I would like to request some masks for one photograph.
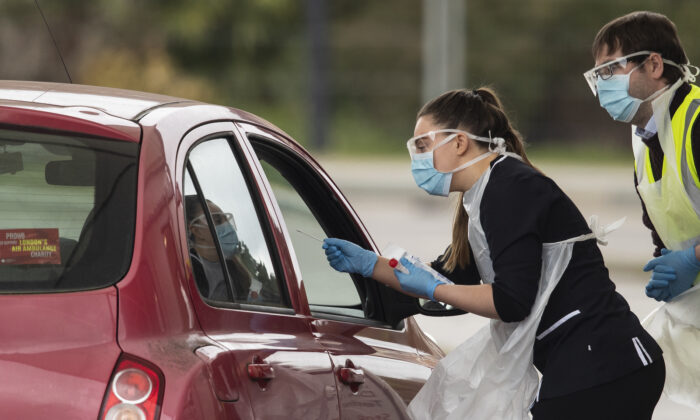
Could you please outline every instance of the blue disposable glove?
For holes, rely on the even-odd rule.
[[[700,270],[700,264],[695,255],[695,247],[693,246],[681,251],[671,251],[665,248],[661,250],[662,255],[649,261],[643,268],[644,271],[653,271],[650,282],[646,286],[646,295],[657,300],[668,301],[687,290],[692,286]]]
[[[325,253],[330,264],[335,270],[343,272],[360,274],[364,277],[371,277],[378,258],[376,253],[367,250],[351,242],[335,238],[325,238],[322,246],[325,250]]]
[[[417,267],[405,258],[401,257],[400,262],[409,272],[409,274],[406,274],[394,268],[394,272],[399,281],[401,287],[404,291],[418,295],[425,296],[434,301],[434,291],[437,286],[444,283],[439,281],[429,272],[419,267]]]
[[[650,280],[646,287],[646,295],[658,301],[667,301],[670,297],[670,293],[669,284],[676,280],[676,274],[674,269],[668,265],[659,264],[654,267]]]

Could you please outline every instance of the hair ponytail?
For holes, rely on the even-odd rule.
[[[473,90],[461,89],[447,92],[425,104],[419,112],[417,117],[429,116],[436,125],[451,129],[462,129],[472,134],[484,137],[501,137],[505,140],[506,150],[521,156],[524,162],[534,168],[525,153],[525,144],[521,135],[511,124],[497,95],[491,88],[483,87]],[[464,193],[460,193],[457,207],[453,223],[452,242],[441,261],[445,270],[451,272],[457,267],[463,268],[470,263],[470,254],[467,229],[469,217],[462,204]],[[478,147],[485,147],[478,144]]]
[[[492,89],[484,87],[474,90],[475,94],[482,98],[487,108],[486,112],[490,115],[495,127],[490,131],[494,137],[501,137],[505,139],[507,151],[514,153],[522,157],[524,162],[533,167],[526,155],[525,148],[525,143],[520,132],[513,127],[506,114],[503,106],[500,100]],[[488,131],[485,127],[480,129]]]

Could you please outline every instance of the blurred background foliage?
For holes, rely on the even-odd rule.
[[[307,147],[320,149],[310,142],[310,44],[307,0],[91,0],[42,0],[41,5],[75,82],[161,93],[247,109],[275,123]],[[527,0],[513,1],[465,0],[466,6],[466,87],[491,86],[500,93],[511,116],[535,153],[579,159],[606,160],[628,155],[629,127],[612,121],[591,94],[581,74],[593,65],[589,46],[600,27],[613,18],[638,9],[664,13],[676,24],[690,61],[700,63],[700,25],[695,24],[699,5],[696,0]],[[412,135],[416,111],[421,107],[423,0],[329,0],[325,3],[326,86],[328,129],[323,148],[325,152],[369,155],[392,153],[404,155],[404,140]],[[67,81],[54,47],[33,0],[1,0],[0,5],[0,79]]]

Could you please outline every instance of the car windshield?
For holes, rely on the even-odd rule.
[[[129,142],[71,136],[61,136],[21,131],[0,129],[0,293],[40,293],[101,288],[115,283],[125,275],[131,260],[134,230],[138,144]]]

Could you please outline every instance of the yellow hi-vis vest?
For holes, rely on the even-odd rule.
[[[679,80],[666,92],[652,102],[660,143],[664,153],[664,159],[661,180],[655,180],[652,175],[648,149],[637,136],[633,136],[638,182],[637,187],[654,227],[667,248],[673,250],[685,249],[696,244],[700,237],[700,185],[692,152],[691,127],[698,117],[700,106],[700,89],[692,84],[690,92],[671,118],[668,110],[671,99],[683,80]],[[646,317],[642,324],[662,348],[667,372],[664,393],[674,401],[700,410],[700,330],[700,287],[696,286],[682,293],[671,301],[660,306]]]
[[[664,154],[662,174],[660,179],[655,179],[652,173],[649,149],[638,136],[633,135],[633,149],[635,153],[635,166],[638,183],[637,188],[644,203],[648,214],[659,236],[667,248],[673,250],[681,250],[700,243],[700,182],[692,153],[691,128],[700,114],[700,88],[691,84],[691,90],[671,118],[668,111],[671,99],[683,81],[679,80],[664,93],[652,102],[660,144]]]

